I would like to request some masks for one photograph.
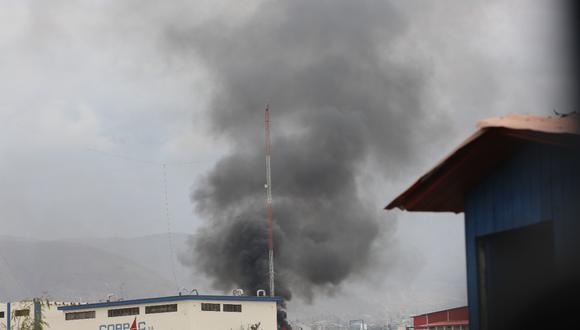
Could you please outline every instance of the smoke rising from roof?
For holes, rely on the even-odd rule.
[[[408,131],[428,120],[420,101],[424,79],[418,68],[389,57],[389,46],[405,28],[406,22],[388,2],[362,1],[323,1],[300,0],[263,2],[249,18],[234,26],[218,20],[193,29],[173,28],[167,33],[175,46],[182,49],[194,48],[213,73],[218,87],[211,104],[211,122],[215,133],[228,138],[232,144],[232,150],[200,182],[191,196],[197,211],[208,220],[192,242],[196,266],[212,278],[217,288],[228,289],[238,287],[254,290],[267,287],[267,233],[264,205],[264,159],[262,115],[265,103],[271,103],[272,139],[272,173],[274,204],[274,236],[278,293],[290,300],[292,291],[310,299],[317,290],[332,290],[353,275],[363,272],[373,265],[373,247],[388,225],[379,223],[377,215],[379,209],[365,198],[357,182],[366,164],[373,161],[385,169],[394,169],[411,159],[413,147]]]

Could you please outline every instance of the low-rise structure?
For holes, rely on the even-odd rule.
[[[413,316],[413,325],[412,329],[417,330],[437,330],[441,329],[450,330],[469,330],[469,323],[468,308],[466,305],[465,307],[461,307],[438,311]]]
[[[280,299],[276,297],[252,296],[182,295],[176,296],[129,300],[111,301],[95,303],[64,303],[44,301],[35,301],[0,304],[0,329],[18,329],[20,324],[33,322],[46,322],[45,329],[72,330],[195,330],[199,329],[250,330],[277,330],[277,303]]]

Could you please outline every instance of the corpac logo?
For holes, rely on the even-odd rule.
[[[102,325],[99,326],[99,330],[149,330],[153,328],[151,327],[147,328],[146,324],[147,323],[143,321],[139,322],[138,323],[136,317],[133,322],[121,323],[114,324]]]

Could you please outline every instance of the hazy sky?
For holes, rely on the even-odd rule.
[[[190,199],[191,192],[199,188],[200,180],[236,144],[219,133],[210,117],[211,105],[223,90],[218,70],[207,57],[213,51],[228,52],[228,42],[216,29],[235,30],[252,24],[252,20],[270,19],[262,15],[264,8],[276,7],[277,1],[196,0],[188,1],[56,1],[0,0],[0,226],[2,234],[40,238],[131,236],[167,232],[162,163],[166,163],[171,231],[193,233],[202,223]],[[421,76],[422,86],[416,98],[423,111],[398,135],[414,156],[394,168],[375,162],[357,176],[367,203],[378,210],[468,135],[479,119],[514,112],[550,114],[553,108],[568,111],[563,94],[567,76],[560,66],[558,22],[563,14],[555,1],[542,0],[480,1],[404,1],[387,1],[398,19],[387,26],[388,44],[374,45],[384,60],[410,68]],[[376,213],[392,224],[392,238],[398,248],[428,265],[412,269],[428,277],[428,268],[451,281],[463,280],[463,255],[462,216],[449,215],[409,214],[395,211]],[[208,52],[197,45],[176,47],[166,41],[174,30],[208,31],[198,39],[214,36]],[[255,108],[256,115],[245,120],[261,121],[261,108]],[[365,1],[364,6],[378,6],[386,1]],[[328,0],[316,3],[330,8],[338,4]],[[270,99],[273,113],[276,117],[276,99]],[[448,301],[461,300],[461,292]],[[354,55],[358,43],[351,46]]]
[[[166,231],[163,207],[162,167],[158,165],[124,159],[117,156],[157,163],[167,163],[172,218],[175,231],[192,232],[197,222],[188,197],[198,179],[228,148],[227,142],[208,132],[206,114],[208,101],[216,87],[210,68],[202,66],[194,52],[184,53],[166,51],[164,43],[166,24],[202,25],[211,19],[228,20],[228,24],[240,24],[258,5],[241,8],[237,1],[176,1],[162,4],[152,1],[1,1],[0,21],[0,161],[1,226],[4,232],[39,237],[134,235]],[[407,138],[416,140],[422,158],[388,179],[390,184],[379,187],[382,191],[370,196],[379,207],[470,132],[478,119],[511,112],[550,113],[552,108],[564,108],[560,94],[564,82],[558,70],[556,20],[559,14],[550,1],[487,1],[475,4],[462,1],[426,2],[406,1],[394,2],[405,22],[384,54],[421,69],[427,85],[421,99],[428,115],[448,122],[447,128],[423,137],[420,130],[409,130]],[[276,100],[270,100],[275,114]]]

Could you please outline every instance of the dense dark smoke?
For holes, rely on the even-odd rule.
[[[404,31],[406,22],[387,1],[315,0],[265,1],[256,11],[242,22],[230,23],[218,20],[194,29],[172,28],[169,33],[174,46],[188,52],[192,46],[211,70],[217,85],[210,112],[214,132],[232,141],[231,151],[197,184],[192,196],[196,209],[208,222],[192,241],[196,267],[211,277],[218,288],[267,289],[267,243],[264,182],[263,112],[266,102],[271,104],[272,136],[272,173],[274,204],[274,229],[277,293],[290,300],[292,292],[309,298],[318,290],[332,290],[352,275],[365,271],[372,265],[373,248],[383,229],[376,215],[381,206],[370,203],[358,181],[363,170],[370,163],[392,173],[411,156],[410,130],[426,124],[425,114],[420,103],[424,79],[417,68],[396,57],[392,51],[399,35]]]

